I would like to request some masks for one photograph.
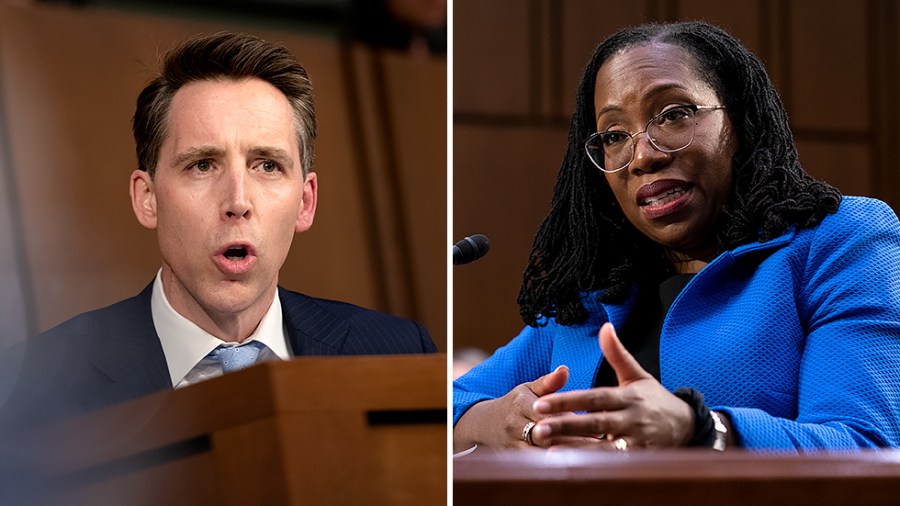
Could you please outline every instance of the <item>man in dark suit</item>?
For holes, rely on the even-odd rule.
[[[167,53],[160,74],[139,95],[133,125],[139,167],[131,176],[130,194],[135,216],[144,227],[156,230],[163,263],[154,281],[136,297],[77,317],[28,341],[23,359],[15,362],[16,392],[6,405],[20,425],[85,412],[160,390],[185,386],[258,361],[286,359],[295,355],[337,355],[436,352],[428,333],[417,323],[343,303],[313,298],[278,287],[278,273],[286,257],[294,234],[310,229],[316,210],[317,180],[312,168],[316,127],[311,84],[303,67],[284,48],[251,36],[224,33],[189,40]]]

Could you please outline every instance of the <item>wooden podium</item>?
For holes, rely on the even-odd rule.
[[[559,451],[528,450],[512,452],[474,454],[453,460],[454,502],[467,506],[513,504],[520,506],[559,504],[649,505],[686,506],[708,505],[825,506],[867,506],[900,504],[900,449],[876,452],[787,455],[730,451],[723,453],[701,450],[640,451],[625,453],[608,453],[589,450],[565,450]]]
[[[34,456],[48,504],[104,504],[155,505],[163,504],[282,505],[378,504],[393,505],[445,504],[446,500],[447,461],[446,402],[446,355],[309,358],[267,363],[178,390],[163,392],[70,420],[38,434]]]

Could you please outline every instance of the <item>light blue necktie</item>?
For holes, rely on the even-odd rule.
[[[238,346],[228,346],[221,345],[212,351],[209,355],[218,360],[222,364],[223,372],[226,373],[243,369],[252,365],[256,362],[263,344],[257,341],[252,341],[249,343]]]

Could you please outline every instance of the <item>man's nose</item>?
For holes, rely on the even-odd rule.
[[[228,170],[223,179],[222,215],[224,219],[228,220],[238,218],[249,217],[252,210],[252,203],[250,197],[251,190],[248,186],[252,184],[246,170],[241,167],[233,168]]]

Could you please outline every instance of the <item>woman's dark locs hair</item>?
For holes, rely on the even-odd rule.
[[[666,43],[685,48],[696,60],[699,74],[720,97],[736,133],[739,147],[733,158],[733,190],[716,223],[718,244],[722,252],[754,241],[766,241],[785,233],[790,227],[811,228],[838,208],[842,196],[836,189],[811,177],[800,166],[786,112],[762,63],[738,41],[723,30],[701,21],[667,24],[649,24],[622,30],[598,45],[582,77],[568,136],[568,146],[554,189],[551,208],[536,235],[518,299],[523,322],[533,326],[545,323],[547,318],[555,318],[559,324],[570,325],[584,321],[588,315],[581,298],[583,294],[599,290],[600,302],[623,303],[634,283],[657,282],[673,272],[660,247],[641,234],[627,221],[603,175],[589,162],[583,148],[583,141],[596,130],[594,96],[596,74],[603,64],[622,49],[652,43]]]

